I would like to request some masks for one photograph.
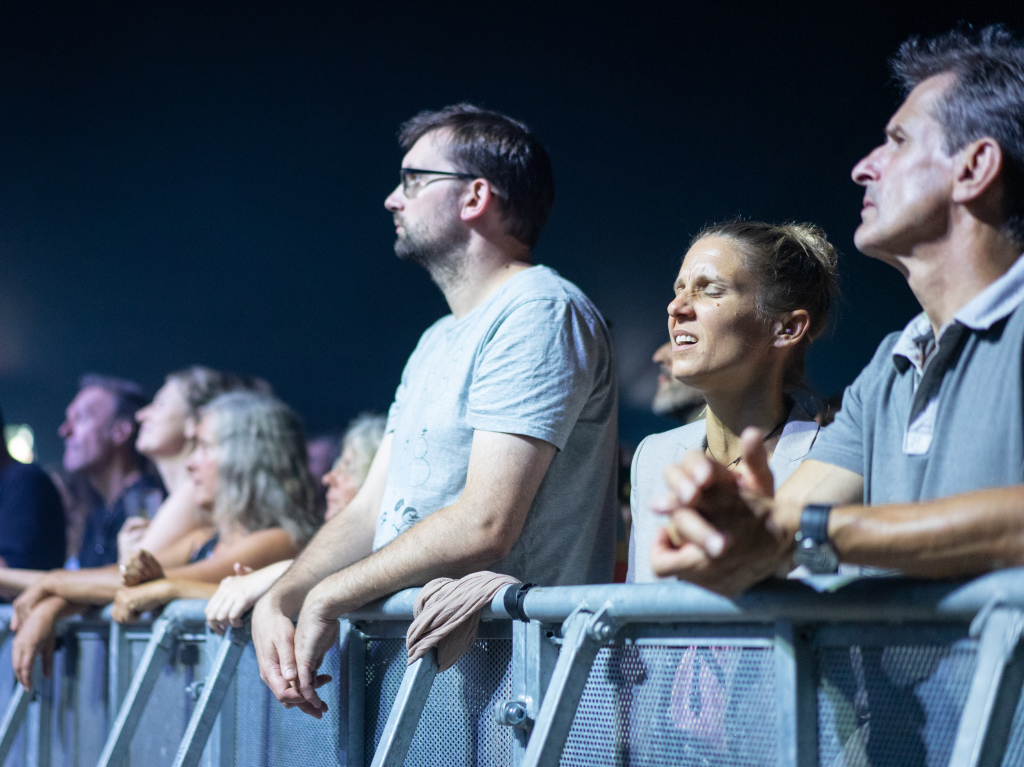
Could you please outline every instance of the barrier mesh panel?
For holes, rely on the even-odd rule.
[[[493,712],[496,701],[511,699],[511,639],[478,639],[471,650],[451,668],[436,677],[405,762],[407,766],[462,765],[477,767],[488,765],[511,765],[513,760],[514,731],[509,727],[498,725]],[[377,639],[368,642],[366,664],[365,761],[369,765],[381,736],[406,668],[406,652],[404,639]]]
[[[261,679],[254,649],[250,642],[242,654],[236,674],[234,701],[234,764],[238,767],[324,767],[346,764],[343,748],[344,736],[340,722],[346,722],[345,701],[340,697],[347,686],[347,670],[341,662],[342,654],[337,647],[328,652],[320,672],[332,675],[333,681],[320,688],[319,694],[328,705],[328,712],[318,720],[296,709],[284,709]]]
[[[765,647],[707,646],[630,645],[604,648],[598,653],[585,687],[559,763],[565,767],[594,767],[598,765],[669,767],[716,765],[741,767],[776,764],[776,713],[772,649]]]
[[[16,682],[13,671],[11,657],[12,637],[8,636],[7,640],[0,648],[0,717],[6,712],[7,706],[15,688]],[[22,728],[11,749],[7,759],[3,761],[3,767],[21,767],[24,763],[26,741],[25,734],[25,728]]]
[[[874,767],[945,767],[949,762],[956,733],[974,671],[976,643],[963,640],[944,646],[908,646],[831,648],[819,650],[818,720],[820,765],[840,767],[867,765]]]
[[[128,764],[137,767],[150,767],[172,764],[195,703],[188,689],[194,682],[203,680],[205,675],[202,660],[203,643],[192,641],[178,641],[160,674],[130,743]],[[145,641],[132,641],[131,646],[133,668],[137,669],[146,645]]]

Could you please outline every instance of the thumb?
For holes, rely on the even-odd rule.
[[[741,433],[741,453],[743,458],[737,471],[741,487],[745,490],[761,495],[771,497],[774,493],[774,480],[769,467],[767,452],[765,448],[761,431],[754,427],[749,427]]]

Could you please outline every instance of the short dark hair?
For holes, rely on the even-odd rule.
[[[100,388],[107,392],[113,397],[115,406],[114,417],[129,420],[135,426],[135,413],[150,401],[144,390],[139,384],[132,381],[116,377],[96,374],[88,374],[81,377],[79,384],[79,391],[92,387]]]
[[[1017,244],[1024,245],[1024,45],[1002,25],[996,24],[977,30],[967,26],[927,39],[915,35],[904,42],[890,63],[893,75],[907,96],[920,82],[937,75],[951,73],[956,79],[940,101],[936,116],[945,131],[946,152],[952,154],[978,138],[989,136],[997,141],[1004,155],[1002,176],[1004,184],[1004,229]]]
[[[554,181],[550,157],[544,147],[524,123],[497,112],[482,109],[471,104],[460,103],[434,111],[423,111],[402,125],[398,136],[401,146],[407,150],[428,132],[445,130],[449,138],[447,149],[449,158],[459,172],[477,175],[488,180],[502,204],[503,220],[508,221],[508,234],[531,248],[535,245],[546,222],[554,199]]]
[[[809,327],[803,339],[790,359],[783,383],[790,389],[800,388],[804,382],[806,352],[811,343],[825,333],[829,324],[832,307],[838,295],[838,253],[821,228],[811,223],[793,223],[778,225],[756,221],[734,219],[706,227],[691,239],[691,247],[699,240],[709,237],[718,237],[736,242],[744,257],[744,265],[758,282],[757,312],[765,323],[769,323],[780,313],[804,308],[809,313]]]

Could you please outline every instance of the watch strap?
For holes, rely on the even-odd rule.
[[[809,504],[803,507],[800,523],[800,539],[810,539],[819,545],[829,542],[828,531],[828,524],[832,506],[823,504]]]

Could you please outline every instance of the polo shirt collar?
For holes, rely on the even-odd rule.
[[[1024,300],[1024,257],[1018,257],[1009,270],[987,287],[955,313],[953,320],[975,331],[983,331],[1010,315]],[[903,330],[892,351],[894,365],[900,373],[904,373],[913,364],[919,371],[923,368],[924,356],[929,343],[934,340],[930,322],[924,311],[913,318]]]

